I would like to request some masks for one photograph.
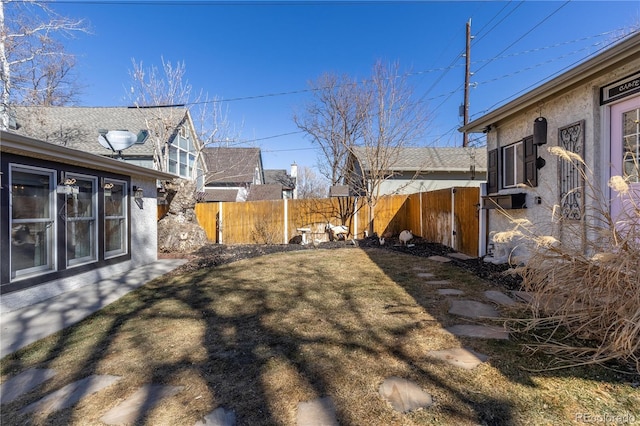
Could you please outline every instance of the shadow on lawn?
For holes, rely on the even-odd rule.
[[[127,398],[140,386],[149,383],[186,386],[175,398],[183,408],[172,424],[192,424],[217,407],[234,410],[239,425],[295,424],[295,410],[298,403],[318,397],[331,396],[335,402],[339,423],[346,425],[373,424],[370,419],[381,419],[379,424],[403,423],[402,415],[394,412],[377,394],[378,386],[387,376],[400,375],[452,396],[447,401],[435,401],[440,414],[457,423],[502,425],[514,423],[514,408],[509,400],[472,392],[464,375],[446,377],[414,355],[400,342],[413,339],[412,333],[419,324],[414,321],[379,323],[370,311],[376,307],[359,304],[363,291],[384,291],[373,284],[365,289],[332,279],[322,265],[304,265],[307,275],[317,277],[309,281],[300,276],[301,264],[292,264],[277,276],[277,281],[290,284],[290,291],[281,293],[267,286],[257,287],[249,274],[240,279],[235,268],[208,268],[170,275],[149,283],[80,323],[35,345],[51,345],[38,368],[56,368],[58,358],[63,357],[78,339],[88,339],[89,324],[100,325],[91,337],[90,349],[79,353],[75,363],[82,364],[54,384],[46,384],[3,408],[1,424],[25,424],[29,416],[15,416],[18,410],[67,384],[94,374],[112,374],[104,365],[121,359],[125,363],[123,350],[129,348],[147,361],[138,368],[135,384],[126,375],[107,392],[115,398]],[[438,314],[429,295],[415,285],[408,285],[406,277],[411,271],[390,268],[382,250],[366,250],[368,257],[444,327],[450,325],[452,319]],[[525,371],[514,367],[501,352],[521,350],[514,342],[476,342],[460,339],[465,345],[491,356],[490,362],[510,381],[533,386],[531,378]],[[79,422],[74,406],[51,414],[36,423],[64,425]],[[161,358],[157,352],[171,347],[182,334],[185,345],[194,339],[194,352]],[[22,350],[5,360],[4,371],[20,371],[27,367],[21,358]],[[124,337],[130,324],[139,324],[142,319],[151,328],[130,342]],[[352,370],[360,360],[373,360],[370,370],[360,375]],[[385,304],[406,307],[407,298],[391,294]],[[415,422],[428,424],[433,420],[427,410],[416,415]],[[138,413],[135,424],[148,424],[150,411]],[[269,266],[268,261],[259,259],[252,263],[256,273]],[[196,322],[199,327],[196,337],[180,327]],[[341,393],[341,386],[348,381],[356,381],[351,394]],[[321,287],[330,289],[331,300],[318,296],[325,294],[315,290]],[[310,311],[296,323],[289,320],[305,310]],[[120,401],[105,403],[105,412]],[[267,371],[275,371],[275,376],[268,376]],[[563,370],[557,375],[572,374]]]

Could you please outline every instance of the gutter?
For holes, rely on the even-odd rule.
[[[57,145],[9,132],[4,131],[0,133],[0,151],[10,153],[49,160],[61,163],[75,165],[85,167],[89,166],[95,169],[134,176],[150,177],[160,180],[170,180],[176,177],[172,174],[132,164],[126,162]]]

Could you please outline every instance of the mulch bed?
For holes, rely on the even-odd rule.
[[[189,262],[176,270],[176,273],[185,272],[212,267],[244,259],[253,258],[274,253],[314,249],[341,249],[354,247],[354,240],[319,243],[315,246],[311,245],[289,244],[257,245],[231,245],[209,244],[190,254],[170,253],[160,253],[158,258],[187,258]],[[508,272],[511,268],[506,264],[496,265],[479,258],[464,260],[452,258],[451,263],[495,284],[509,290],[518,290],[521,286],[522,280],[520,276]],[[361,247],[386,249],[421,257],[442,256],[455,252],[455,250],[441,244],[430,242],[421,238],[414,238],[408,246],[402,246],[397,238],[387,238],[385,246],[381,246],[377,237],[355,240],[355,245]]]

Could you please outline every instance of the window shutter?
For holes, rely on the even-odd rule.
[[[498,192],[498,149],[495,149],[488,152],[487,163],[487,191],[489,194]]]
[[[537,154],[537,146],[533,142],[533,137],[531,136],[523,139],[524,149],[524,159],[525,183],[533,187],[538,187],[537,170],[536,164]]]

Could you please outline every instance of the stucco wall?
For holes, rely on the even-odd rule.
[[[157,191],[155,179],[150,179],[132,178],[132,185],[140,187],[143,189],[144,198],[140,201],[130,197],[131,203],[131,259],[132,267],[135,267],[147,264],[157,260]]]
[[[562,226],[552,218],[553,210],[560,204],[558,164],[558,159],[547,151],[549,147],[558,146],[558,129],[581,120],[585,120],[584,149],[584,157],[590,178],[585,199],[587,209],[599,206],[602,199],[598,192],[608,195],[606,183],[609,177],[608,107],[599,105],[600,88],[636,72],[640,67],[640,58],[623,66],[603,77],[598,78],[574,88],[568,92],[548,98],[537,106],[521,112],[516,117],[501,123],[487,134],[487,150],[491,150],[511,144],[533,134],[533,125],[536,118],[543,115],[547,121],[547,144],[538,147],[538,156],[546,160],[546,165],[538,171],[538,187],[513,188],[500,190],[499,194],[525,192],[527,196],[527,209],[499,211],[490,209],[488,222],[489,242],[495,233],[514,229],[516,221],[525,219],[532,224],[531,228],[538,235],[551,235],[569,244],[580,244],[580,240],[575,238],[575,232],[567,232],[569,227],[581,227],[579,223],[568,223]],[[499,248],[496,257],[504,257],[506,249],[519,260],[525,261],[528,256],[528,242],[522,240],[513,242],[512,246]],[[590,185],[597,190],[589,191]],[[541,203],[535,202],[538,196]]]

